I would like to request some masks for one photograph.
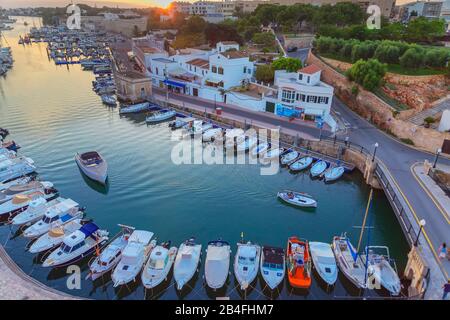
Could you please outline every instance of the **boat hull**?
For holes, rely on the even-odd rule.
[[[84,165],[83,164],[80,158],[80,154],[77,154],[75,158],[77,164],[81,171],[88,177],[92,180],[96,181],[104,185],[106,185],[107,177],[108,177],[107,168],[107,164],[105,160],[103,158],[103,162],[99,165],[93,168],[89,168]]]

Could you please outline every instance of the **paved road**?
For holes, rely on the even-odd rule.
[[[402,190],[408,200],[416,215],[418,220],[425,219],[426,223],[424,230],[428,242],[436,252],[443,241],[450,245],[450,225],[445,213],[442,213],[429,196],[424,191],[414,176],[411,171],[411,167],[414,163],[423,161],[426,159],[433,163],[435,156],[409,147],[403,144],[377,129],[377,128],[354,113],[335,97],[333,103],[332,108],[339,113],[339,116],[348,124],[349,128],[344,132],[337,134],[341,138],[348,136],[350,141],[359,144],[369,150],[373,150],[375,142],[379,144],[376,156],[384,162]],[[442,263],[447,272],[446,278],[449,278],[450,272],[450,264],[447,260]],[[450,160],[440,157],[439,162],[450,166]]]
[[[276,33],[276,36],[280,43],[284,48],[288,57],[296,58],[301,60],[303,64],[304,64],[308,56],[310,48],[300,48],[298,49],[294,52],[288,52],[286,47],[285,49],[285,47],[284,39],[281,33]]]

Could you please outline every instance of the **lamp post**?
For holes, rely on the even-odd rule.
[[[436,168],[437,163],[439,156],[442,151],[442,150],[440,147],[438,150],[437,148],[435,159],[433,165],[433,169]]]
[[[376,143],[374,145],[374,150],[372,160],[372,162],[374,162],[376,154],[377,149],[379,145],[380,144]]]
[[[421,219],[419,222],[420,227],[417,237],[415,241],[414,246],[417,247],[419,238],[422,231],[422,230],[426,224],[426,223],[425,219]]]
[[[347,146],[349,141],[349,137],[347,137],[349,136],[345,137],[345,145]]]

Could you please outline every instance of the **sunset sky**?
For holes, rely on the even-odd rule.
[[[173,0],[73,0],[74,3],[85,3],[85,4],[101,6],[105,5],[109,6],[130,7],[146,7],[153,6],[166,7]],[[32,6],[33,7],[39,6],[50,7],[57,7],[66,5],[70,3],[70,0],[0,0],[0,6],[7,8],[28,7]],[[397,4],[401,4],[414,1],[415,0],[397,0]],[[194,2],[194,0],[188,0],[186,1]]]

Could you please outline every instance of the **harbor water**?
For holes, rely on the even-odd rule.
[[[145,115],[120,116],[117,108],[110,108],[102,104],[101,99],[92,90],[93,73],[81,70],[79,65],[57,66],[48,57],[45,43],[18,45],[18,37],[40,23],[38,19],[18,17],[14,30],[3,32],[2,46],[11,46],[15,64],[6,77],[0,79],[0,127],[7,128],[12,134],[6,139],[13,139],[22,146],[19,152],[32,158],[37,165],[40,179],[52,181],[62,197],[71,198],[86,207],[87,216],[113,235],[119,231],[118,223],[154,232],[159,242],[171,240],[174,246],[193,236],[206,248],[207,242],[219,238],[229,241],[232,246],[232,260],[242,231],[245,239],[264,245],[285,247],[288,236],[295,235],[313,241],[331,242],[333,236],[346,232],[357,243],[370,189],[364,182],[360,173],[356,171],[331,184],[311,179],[308,172],[293,174],[282,168],[277,175],[261,176],[259,165],[175,165],[171,160],[171,151],[176,142],[171,140],[171,132],[167,124],[145,125]],[[25,249],[27,242],[16,229],[8,226],[0,226],[0,240],[10,255],[25,272],[48,286],[75,295],[97,299],[208,299],[223,295],[235,299],[329,299],[341,297],[354,297],[359,294],[341,275],[334,288],[326,288],[314,272],[313,285],[308,292],[292,290],[286,282],[275,292],[267,292],[260,277],[245,297],[239,289],[231,271],[227,286],[217,292],[206,290],[203,279],[204,265],[202,261],[198,275],[185,291],[177,292],[172,276],[155,290],[146,292],[139,282],[124,288],[114,288],[108,275],[95,281],[85,280],[88,259],[79,264],[82,271],[81,289],[68,290],[66,269],[50,269],[41,267],[41,257],[30,254]],[[370,210],[369,221],[371,225],[364,236],[364,243],[369,237],[371,245],[387,245],[401,273],[405,265],[408,246],[393,212],[383,192],[377,190]],[[75,153],[96,150],[106,158],[109,166],[109,182],[106,188],[101,187],[83,177],[74,160]],[[312,194],[319,203],[316,210],[301,210],[281,203],[275,195],[284,188],[301,191]],[[376,297],[384,292],[369,292]],[[30,23],[24,27],[24,18]]]

